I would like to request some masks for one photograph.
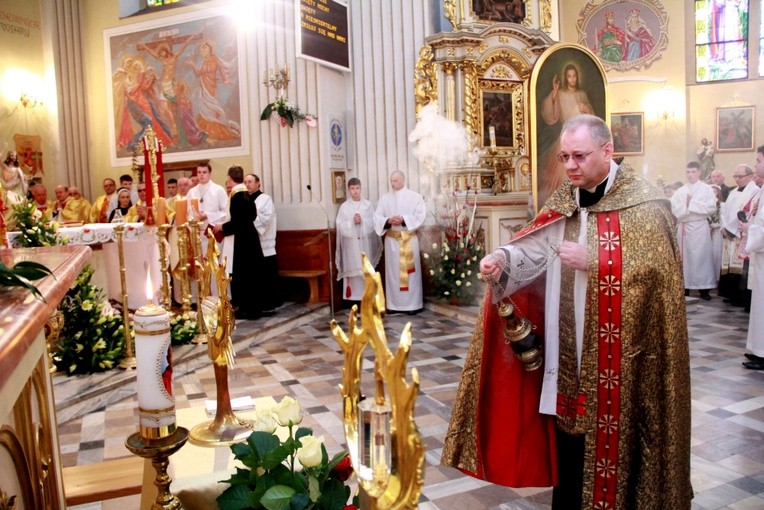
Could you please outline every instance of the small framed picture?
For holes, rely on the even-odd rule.
[[[755,106],[736,106],[734,107],[721,107],[717,108],[716,130],[716,152],[752,151],[755,147],[755,136],[754,132],[755,120]]]
[[[332,191],[333,203],[343,203],[346,199],[346,175],[345,171],[331,171],[332,183]]]
[[[613,137],[614,151],[614,155],[618,156],[631,155],[639,155],[644,153],[644,114],[641,112],[631,112],[627,113],[612,113],[610,125]]]

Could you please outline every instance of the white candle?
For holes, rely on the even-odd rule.
[[[172,391],[172,364],[170,326],[170,315],[161,307],[152,302],[153,292],[150,275],[147,274],[146,294],[148,303],[136,311],[134,318],[135,324],[135,347],[137,378],[137,392],[139,408],[139,425],[141,437],[148,440],[160,439],[171,435],[176,430],[175,403]]]
[[[496,148],[496,137],[495,128],[492,124],[489,127],[489,134],[490,144],[491,148]]]

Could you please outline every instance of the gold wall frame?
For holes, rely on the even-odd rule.
[[[490,2],[483,0],[444,0],[444,14],[455,29],[466,23],[479,23],[483,24],[510,23],[521,24],[528,27],[533,27],[535,7],[536,4],[551,3],[551,0],[525,0],[518,6],[511,0],[494,0]],[[520,8],[519,12],[516,7]]]
[[[525,116],[524,89],[523,82],[490,80],[479,80],[480,95],[479,100],[479,137],[484,148],[490,146],[488,126],[494,125],[496,134],[496,147],[502,155],[513,155],[525,153]]]

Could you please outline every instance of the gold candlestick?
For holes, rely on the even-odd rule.
[[[166,310],[171,310],[170,276],[169,261],[167,241],[167,232],[169,228],[168,224],[158,225],[157,232],[160,256],[160,264],[162,280],[161,283],[162,301]]]
[[[343,399],[343,418],[348,449],[361,487],[369,495],[371,509],[382,508],[393,510],[416,508],[422,491],[424,470],[424,446],[414,420],[414,407],[420,384],[417,369],[411,368],[411,384],[405,380],[406,365],[412,341],[410,323],[405,326],[397,351],[394,355],[388,348],[382,317],[386,310],[380,275],[375,272],[367,257],[362,254],[365,288],[361,306],[362,328],[357,327],[357,305],[351,309],[347,335],[333,319],[330,328],[345,357],[340,391]],[[367,343],[371,343],[375,353],[375,400],[360,402],[361,363]],[[390,396],[389,405],[385,400],[385,392]]]
[[[113,227],[117,238],[117,242],[119,261],[120,281],[122,293],[122,304],[123,326],[125,342],[125,357],[119,362],[119,368],[126,369],[136,369],[136,360],[133,349],[132,337],[130,331],[127,285],[126,284],[124,248],[123,238],[125,227],[125,223],[118,223]]]
[[[197,218],[192,218],[189,222],[192,245],[194,249],[192,264],[195,268],[197,297],[197,310],[196,314],[198,334],[191,342],[198,345],[206,344],[208,340],[202,316],[200,304],[204,298],[210,295],[209,289],[205,289],[200,272],[203,270],[203,257],[199,222]],[[214,239],[210,242],[215,243]]]
[[[179,263],[181,298],[181,309],[183,314],[188,314],[191,309],[191,297],[189,269],[190,265],[188,249],[188,224],[183,224],[178,226],[178,238],[180,262]]]
[[[169,456],[178,451],[186,442],[189,436],[189,431],[182,427],[178,427],[173,434],[160,440],[148,440],[141,437],[140,433],[135,433],[128,437],[125,443],[126,448],[134,454],[151,460],[156,473],[154,484],[157,488],[157,496],[151,508],[153,510],[176,510],[181,508],[181,501],[170,492],[171,478],[168,474]]]

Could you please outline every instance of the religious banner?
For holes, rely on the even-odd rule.
[[[330,156],[330,163],[329,167],[335,169],[346,169],[346,144],[344,124],[342,121],[336,118],[332,118],[329,124]]]
[[[14,134],[14,141],[20,167],[27,177],[33,177],[39,174],[44,175],[43,157],[42,146],[42,141],[40,135],[32,135]]]
[[[213,11],[199,11],[105,30],[104,41],[107,76],[107,86],[111,162],[114,166],[130,164],[132,154],[150,125],[161,143],[165,161],[178,161],[248,154],[248,118],[245,105],[246,80],[243,34],[238,30],[236,20]]]

